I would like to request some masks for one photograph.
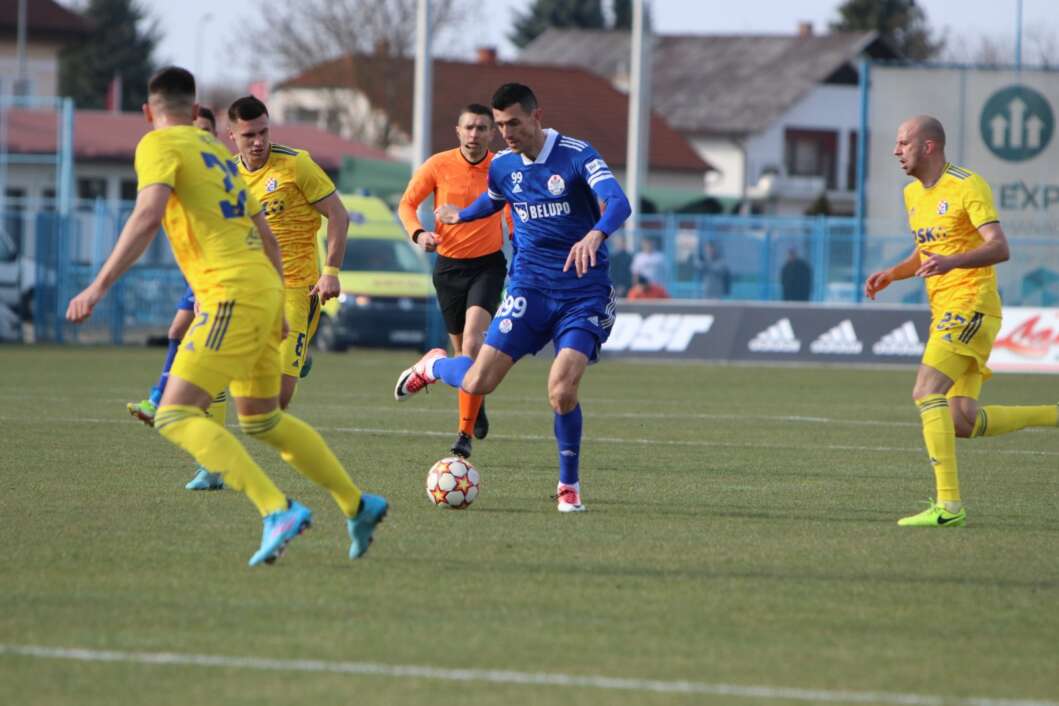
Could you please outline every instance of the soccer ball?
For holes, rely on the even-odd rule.
[[[426,481],[427,494],[431,501],[439,507],[453,509],[465,509],[478,497],[480,485],[480,477],[478,472],[468,460],[457,457],[450,457],[437,461],[429,471]]]

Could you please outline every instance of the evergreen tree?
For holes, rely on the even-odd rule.
[[[921,61],[936,57],[945,45],[944,37],[937,37],[929,26],[925,12],[914,0],[845,0],[837,10],[840,20],[831,24],[832,31],[876,31],[906,58]]]
[[[550,27],[565,28],[602,29],[606,28],[601,0],[535,0],[525,13],[516,15],[513,30],[508,38],[519,48],[523,48]]]
[[[108,86],[115,76],[120,76],[122,83],[122,110],[138,110],[146,99],[146,84],[156,67],[152,55],[160,37],[157,25],[149,21],[146,13],[137,0],[90,0],[83,14],[92,24],[92,33],[82,41],[63,50],[60,56],[60,93],[73,98],[79,108],[104,108]]]

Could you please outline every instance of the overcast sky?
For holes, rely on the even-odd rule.
[[[239,45],[239,29],[268,12],[269,2],[240,0],[178,0],[140,0],[158,22],[165,36],[157,52],[159,61],[174,62],[194,70],[197,64],[206,84],[222,82],[241,86],[254,80],[277,81],[285,77],[275,60],[268,55],[268,48],[244,49]],[[828,22],[836,18],[835,8],[840,4],[839,0],[652,0],[652,11],[658,33],[793,33],[799,21],[812,21],[817,32],[826,31]],[[1009,48],[1014,46],[1017,0],[918,0],[934,29],[948,32],[950,48],[977,42],[980,36],[991,37]],[[451,46],[447,50],[470,57],[476,45],[497,45],[501,58],[514,59],[517,53],[506,37],[518,8],[526,6],[530,0],[471,0],[467,4],[474,8],[491,7],[489,14],[483,13],[475,31],[469,33],[464,46]],[[1052,39],[1059,47],[1059,0],[1023,0],[1023,26],[1032,34]]]

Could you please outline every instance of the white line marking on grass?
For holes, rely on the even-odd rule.
[[[88,662],[114,662],[150,665],[329,673],[466,682],[482,682],[507,685],[575,687],[622,691],[711,695],[747,698],[781,699],[817,703],[860,703],[908,706],[1059,706],[1057,702],[1017,699],[973,697],[956,698],[906,693],[844,691],[784,687],[752,686],[686,681],[668,681],[554,673],[445,668],[415,665],[391,665],[369,662],[275,659],[256,657],[236,657],[217,655],[117,651],[20,645],[0,644],[0,654],[43,659],[61,659]]]
[[[738,449],[759,448],[783,450],[826,451],[843,451],[924,454],[922,447],[870,446],[829,444],[811,446],[762,442],[735,442],[700,440],[675,440],[628,437],[585,436],[584,441],[594,443],[705,448],[729,448]],[[417,429],[404,429],[313,425],[317,431],[327,432],[391,436],[452,438],[452,432]],[[0,417],[0,422],[45,422],[49,424],[120,424],[129,425],[129,419],[67,418],[28,419],[24,417]],[[959,453],[1049,457],[1059,456],[1059,451],[1016,449],[991,449],[983,445],[979,448],[962,446]],[[514,441],[555,442],[552,435],[511,434],[493,434],[489,437],[498,440]],[[233,429],[238,429],[238,425],[228,425]]]

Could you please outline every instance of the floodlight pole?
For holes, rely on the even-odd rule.
[[[413,171],[430,157],[431,146],[432,98],[432,73],[430,11],[430,0],[418,0],[417,7],[413,110],[413,152],[411,156],[411,167]],[[433,216],[423,203],[419,208],[419,217],[424,228],[428,222],[433,224]]]
[[[631,207],[631,214],[628,220],[630,241],[638,242],[641,193],[645,177],[649,149],[650,87],[652,40],[650,30],[646,25],[646,0],[634,0],[631,40],[631,50],[626,169],[626,191]]]

